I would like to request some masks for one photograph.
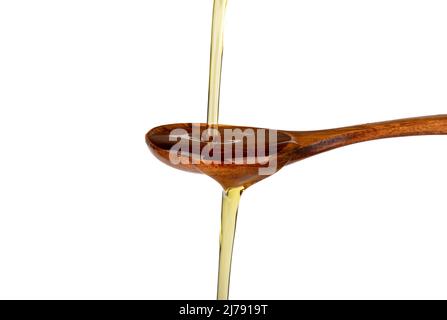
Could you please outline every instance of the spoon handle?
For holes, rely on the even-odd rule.
[[[402,119],[352,126],[332,129],[313,131],[291,132],[298,146],[294,151],[292,158],[294,162],[314,155],[340,147],[356,143],[379,139],[397,137],[424,135],[447,135],[447,115],[436,115],[430,116]]]

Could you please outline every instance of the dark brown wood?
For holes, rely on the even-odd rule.
[[[290,164],[326,151],[356,143],[385,138],[424,135],[442,135],[447,134],[447,115],[430,116],[404,119],[359,125],[333,129],[310,131],[293,131],[277,130],[276,153],[267,155],[270,161],[275,157],[277,171],[286,165]],[[206,163],[201,161],[195,164],[191,163],[185,164],[173,164],[169,158],[169,151],[176,142],[169,141],[169,134],[175,129],[182,129],[191,134],[192,123],[166,125],[154,128],[147,133],[146,141],[153,154],[163,162],[178,169],[206,174],[220,183],[224,189],[241,186],[248,187],[269,176],[259,174],[259,168],[268,166],[256,163],[250,165],[245,162],[239,165],[230,159],[229,163]],[[256,130],[261,128],[222,125],[218,125],[217,130],[222,133],[226,129],[240,128],[241,130],[250,129]],[[200,124],[201,131],[210,128],[205,124]],[[249,150],[244,150],[244,156],[248,156]],[[185,158],[191,158],[192,154],[185,154]]]

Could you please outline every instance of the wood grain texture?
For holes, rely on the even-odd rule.
[[[284,166],[333,149],[353,144],[372,140],[397,137],[424,135],[447,135],[447,115],[430,116],[404,119],[323,130],[309,131],[295,131],[277,130],[277,141],[275,145],[277,152],[268,155],[269,161],[276,160],[276,172]],[[255,183],[269,176],[259,174],[259,168],[268,166],[260,163],[237,163],[231,159],[224,159],[227,161],[220,163],[207,163],[200,161],[200,163],[174,164],[169,160],[169,151],[176,142],[169,141],[169,134],[175,129],[182,129],[191,134],[192,124],[188,123],[173,124],[157,127],[149,131],[146,136],[146,141],[153,154],[163,162],[178,169],[202,173],[211,177],[221,184],[224,189],[241,186],[247,188]],[[242,130],[251,129],[255,131],[262,128],[220,125],[216,129],[223,135],[223,130],[238,128]],[[188,159],[195,156],[192,151],[181,155]],[[244,156],[248,156],[250,146],[244,144]],[[205,130],[209,127],[205,124],[200,124],[200,129]]]

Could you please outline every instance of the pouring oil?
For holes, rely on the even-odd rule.
[[[230,188],[222,193],[221,222],[220,243],[219,262],[218,280],[217,299],[219,300],[227,300],[229,295],[229,290],[231,267],[232,256],[235,232],[239,202],[243,191],[243,187],[238,187],[234,188]]]
[[[211,42],[210,57],[209,79],[208,102],[208,110],[207,123],[210,125],[218,123],[220,94],[221,76],[223,52],[223,45],[224,23],[227,1],[228,0],[214,0],[212,20]]]
[[[239,202],[244,187],[238,187],[225,190],[222,195],[221,222],[218,281],[217,300],[227,300],[229,295],[229,289],[231,265],[234,239]],[[214,0],[213,9],[211,39],[209,78],[208,99],[208,110],[207,121],[208,125],[218,125],[220,94],[222,65],[223,51],[223,44],[224,24],[227,2],[227,0]]]

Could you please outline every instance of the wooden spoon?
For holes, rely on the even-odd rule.
[[[291,131],[222,125],[214,126],[187,123],[163,125],[152,129],[146,134],[146,141],[153,154],[164,163],[179,169],[194,172],[204,173],[219,182],[224,189],[242,186],[246,188],[269,176],[264,174],[260,174],[259,168],[268,168],[268,164],[249,161],[263,145],[265,153],[263,159],[269,163],[275,162],[275,169],[270,175],[280,170],[284,166],[326,151],[352,144],[371,140],[396,137],[423,135],[442,135],[447,134],[447,115],[430,116],[404,119],[323,130],[311,131]],[[212,157],[203,156],[202,151],[210,140],[202,141],[193,135],[193,128],[197,128],[202,132],[211,129],[224,139],[210,144],[222,152],[220,162],[211,162]],[[170,158],[170,152],[180,139],[185,139],[190,146],[194,143],[200,146],[199,151],[190,148],[190,150],[176,152],[181,162],[175,164]],[[273,132],[277,135],[275,140],[267,138],[255,147],[247,142],[253,133],[262,132]],[[225,130],[232,130],[238,129],[251,132],[243,139],[225,138]],[[238,157],[234,155],[225,155],[224,148],[229,145],[234,149],[239,145],[243,151]],[[183,134],[172,134],[175,129]]]

